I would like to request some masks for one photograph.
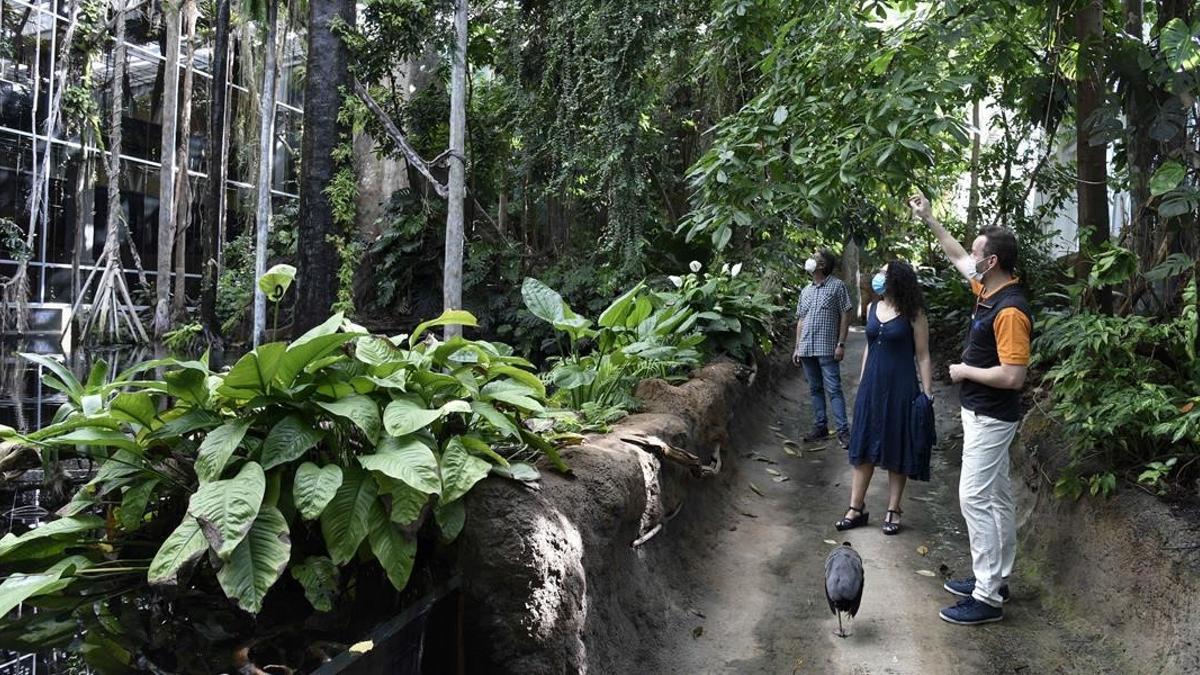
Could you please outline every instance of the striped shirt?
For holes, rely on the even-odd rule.
[[[803,327],[798,348],[799,356],[806,357],[829,356],[834,354],[838,340],[842,315],[853,308],[847,288],[840,279],[831,276],[819,283],[811,283],[802,290],[797,303],[796,316],[798,321],[803,321]]]

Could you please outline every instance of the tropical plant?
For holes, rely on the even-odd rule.
[[[773,333],[773,321],[784,308],[773,303],[771,297],[760,290],[757,283],[740,274],[743,266],[740,262],[731,266],[724,264],[718,273],[700,273],[701,263],[693,261],[688,275],[668,277],[676,290],[659,293],[666,306],[681,308],[685,307],[696,313],[696,329],[705,337],[701,349],[708,357],[723,353],[743,362],[751,358],[755,349],[767,352],[771,349]]]
[[[330,611],[353,587],[367,560],[376,562],[396,589],[405,588],[415,563],[418,531],[430,521],[444,543],[455,539],[465,523],[464,496],[489,472],[530,481],[538,476],[533,467],[508,461],[515,454],[545,456],[558,470],[567,470],[552,443],[526,427],[523,420],[545,410],[545,389],[528,362],[503,345],[457,338],[440,343],[428,329],[449,324],[474,326],[472,315],[457,310],[420,325],[408,336],[385,337],[369,334],[337,314],[291,343],[265,343],[239,359],[227,373],[213,373],[205,360],[160,360],[141,364],[133,373],[162,368],[161,380],[134,380],[129,373],[102,387],[79,383],[58,363],[30,356],[53,371],[47,382],[70,396],[52,425],[26,435],[3,427],[5,439],[44,451],[62,450],[97,460],[99,471],[58,514],[62,517],[23,534],[8,533],[0,542],[0,570],[9,575],[0,588],[0,632],[43,648],[71,643],[117,646],[83,652],[90,665],[106,671],[105,658],[128,668],[150,639],[131,628],[141,622],[111,621],[110,616],[130,609],[126,596],[154,615],[163,610],[155,602],[203,591],[230,599],[212,611],[261,613],[287,570],[315,611]],[[8,613],[27,601],[47,610],[18,619]]]
[[[1181,477],[1200,460],[1200,365],[1195,349],[1195,280],[1186,287],[1183,313],[1165,320],[1138,316],[1115,317],[1092,313],[1051,315],[1039,321],[1034,366],[1047,368],[1043,382],[1051,386],[1052,413],[1061,421],[1072,446],[1072,461],[1058,487],[1061,494],[1078,496],[1084,490],[1082,468],[1097,463],[1120,470],[1151,464],[1172,455],[1179,457],[1176,473]],[[1107,482],[1100,482],[1096,490],[1107,493]]]
[[[526,278],[521,289],[528,311],[555,328],[561,356],[551,358],[552,367],[544,378],[556,388],[551,400],[579,411],[589,402],[600,409],[610,406],[632,411],[638,404],[631,394],[638,381],[649,377],[675,377],[701,363],[701,355],[697,348],[705,338],[693,330],[698,320],[695,311],[683,305],[665,306],[640,282],[611,303],[594,322],[575,313],[557,292],[534,278]]]

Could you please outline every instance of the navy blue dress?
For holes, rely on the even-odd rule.
[[[869,346],[867,360],[856,398],[849,450],[850,465],[867,463],[921,480],[928,480],[927,470],[922,470],[922,462],[913,440],[913,401],[921,394],[915,359],[915,340],[911,322],[901,315],[886,322],[879,322],[876,303],[870,306],[865,331]]]

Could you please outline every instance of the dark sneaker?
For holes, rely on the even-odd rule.
[[[824,428],[814,428],[810,433],[803,437],[803,442],[811,442],[826,439],[830,436],[828,429]]]
[[[944,589],[952,594],[962,597],[971,597],[974,590],[976,581],[974,577],[968,577],[963,579],[947,581],[944,585]],[[1000,597],[1005,601],[1009,600],[1010,594],[1008,583],[1002,583],[999,592]]]
[[[847,430],[837,432],[837,439],[839,444],[842,449],[848,449],[850,442],[850,432]]]
[[[962,600],[954,606],[942,610],[938,616],[945,621],[959,625],[975,625],[1001,621],[1003,617],[1003,610],[978,601],[973,598],[969,597]]]

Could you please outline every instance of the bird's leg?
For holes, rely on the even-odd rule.
[[[836,613],[838,620],[839,625],[839,629],[838,636],[843,638],[847,637],[844,630],[842,623],[842,611],[838,611],[834,613]]]

